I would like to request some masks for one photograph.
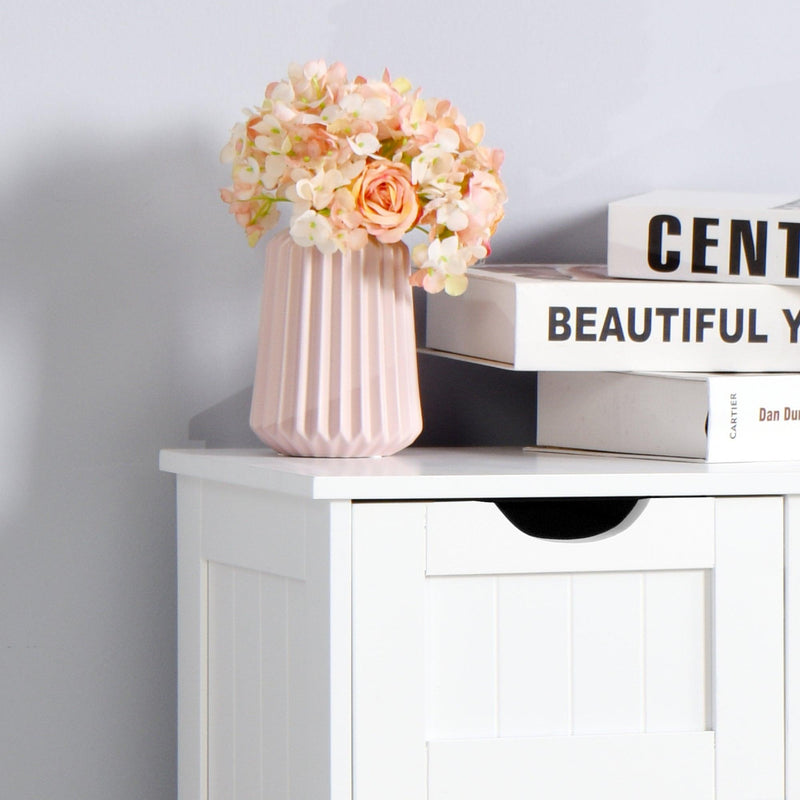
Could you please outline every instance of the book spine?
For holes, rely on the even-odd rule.
[[[732,284],[633,281],[545,282],[521,284],[517,291],[512,367],[525,370],[585,370],[741,372],[792,372],[800,369],[800,289],[762,285],[746,287]],[[478,329],[475,336],[466,338],[473,349],[481,345]],[[467,313],[469,308],[450,305],[455,313]]]
[[[800,212],[796,209],[765,209],[757,214],[701,207],[691,210],[666,206],[641,206],[619,202],[609,204],[608,225],[608,267],[610,276],[663,280],[759,283],[768,283],[800,286]]]
[[[800,375],[786,375],[715,376],[709,379],[708,462],[738,462],[800,459]]]

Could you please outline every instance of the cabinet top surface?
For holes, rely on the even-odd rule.
[[[800,461],[735,464],[690,463],[644,459],[532,452],[516,448],[410,448],[392,457],[359,459],[322,459],[283,457],[266,448],[249,450],[169,449],[160,451],[160,468],[164,471],[197,478],[269,490],[316,499],[335,500],[396,500],[522,497],[748,495],[800,495]]]

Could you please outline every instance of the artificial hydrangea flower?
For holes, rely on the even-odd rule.
[[[490,238],[502,218],[506,194],[499,172],[503,159],[503,151],[483,146],[483,124],[468,126],[457,108],[447,100],[425,98],[404,78],[392,80],[386,70],[380,80],[348,79],[343,65],[319,60],[289,67],[287,79],[267,85],[261,107],[246,112],[247,122],[234,125],[220,158],[231,165],[232,185],[220,192],[252,246],[279,221],[281,203],[291,206],[290,233],[296,243],[328,253],[364,248],[370,236],[385,244],[399,241],[415,228],[427,233],[428,243],[414,247],[412,282],[430,292],[462,293],[467,287],[467,268],[488,254]]]

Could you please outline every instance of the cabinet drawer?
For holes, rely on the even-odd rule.
[[[430,504],[427,511],[426,575],[451,575],[646,570],[666,570],[714,567],[714,502],[713,498],[693,498],[653,498],[639,500],[624,520],[610,530],[584,539],[554,540],[528,535],[512,523],[494,503],[475,501]],[[537,501],[532,501],[527,516],[536,519]]]
[[[780,498],[688,498],[641,499],[620,523],[584,539],[548,540],[522,532],[494,503],[479,500],[363,505],[355,509],[353,531],[353,687],[354,795],[400,800],[416,795],[431,800],[480,800],[493,793],[511,800],[571,800],[575,797],[710,800],[778,800],[783,794],[782,504]],[[386,788],[385,775],[404,775],[402,785]]]

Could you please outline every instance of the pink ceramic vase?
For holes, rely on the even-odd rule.
[[[324,255],[313,247],[299,247],[285,230],[276,234],[267,245],[257,360],[250,419],[251,428],[264,443],[286,456],[355,457],[391,455],[412,443],[422,430],[412,296],[408,279],[410,258],[405,243],[386,245],[370,240],[364,250]]]

